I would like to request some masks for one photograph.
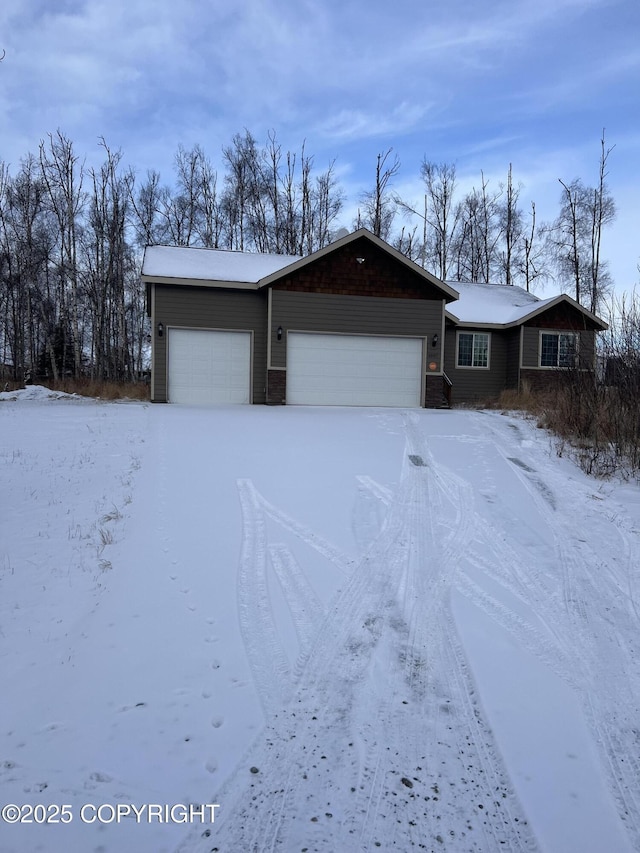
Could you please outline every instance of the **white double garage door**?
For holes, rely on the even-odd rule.
[[[423,364],[423,339],[419,338],[289,332],[287,336],[286,404],[319,405],[418,407],[421,403]],[[251,399],[251,332],[170,329],[168,343],[168,395],[171,402],[194,404],[236,404],[249,403]]]

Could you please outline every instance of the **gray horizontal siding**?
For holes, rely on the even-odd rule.
[[[524,326],[523,332],[522,366],[526,368],[539,366],[539,334],[540,330],[538,328]]]
[[[443,303],[441,299],[427,300],[412,300],[397,298],[366,297],[284,291],[273,290],[272,298],[271,363],[273,367],[286,368],[286,331],[296,331],[417,337],[430,338],[435,334],[442,335]],[[283,339],[278,343],[276,333],[279,326],[283,329]],[[436,360],[438,372],[441,366],[429,351],[428,361]]]
[[[506,366],[506,387],[512,389],[518,389],[520,380],[520,354],[521,326],[505,332],[507,365]]]
[[[452,403],[472,402],[497,396],[507,387],[509,344],[509,335],[499,331],[489,331],[490,343],[489,368],[457,368],[457,354],[456,327],[448,327],[446,332],[445,357],[445,371],[452,383]],[[461,328],[457,331],[472,332],[479,330]]]
[[[254,403],[265,403],[267,303],[266,293],[251,291],[236,291],[197,287],[162,285],[155,284],[153,331],[155,337],[154,360],[154,402],[164,402],[167,398],[167,350],[168,327],[253,331],[252,398]],[[166,327],[163,338],[157,337],[157,325],[160,321]]]

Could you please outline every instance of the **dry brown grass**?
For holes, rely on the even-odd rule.
[[[524,383],[521,390],[504,391],[496,400],[487,402],[487,408],[524,412],[534,418],[539,427],[548,430],[556,436],[558,455],[570,455],[586,473],[602,476],[617,474],[628,477],[636,477],[640,469],[640,396],[637,389],[606,386],[587,371],[576,371],[566,375],[565,381],[544,392],[535,392]]]
[[[39,381],[35,383],[53,390],[103,400],[122,400],[127,399],[147,401],[150,399],[150,393],[149,384],[142,382],[122,382],[93,380],[88,378],[74,379],[69,378],[57,382],[49,381]],[[25,387],[20,383],[8,382],[6,390],[14,391]]]
[[[525,380],[519,390],[513,389],[504,390],[500,395],[498,399],[498,406],[501,408],[511,408],[528,412],[537,415],[548,405],[548,394],[543,394],[533,391],[529,384]]]
[[[472,404],[472,408],[480,408],[496,410],[507,410],[522,411],[539,417],[550,404],[550,396],[548,392],[544,394],[534,392],[527,382],[523,382],[521,389],[511,389],[503,390],[499,396],[484,399]]]
[[[53,383],[47,383],[47,387],[67,393],[73,393],[83,396],[105,400],[118,400],[122,399],[145,400],[150,400],[150,389],[148,384],[141,382],[121,382],[84,379],[68,379]]]

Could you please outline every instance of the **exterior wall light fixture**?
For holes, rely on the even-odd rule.
[[[436,347],[438,343],[439,339],[439,337],[437,333],[433,335],[431,343],[432,347]]]
[[[277,329],[277,340],[280,341],[282,340],[283,331],[282,326],[279,326]]]
[[[164,331],[164,326],[162,322],[158,322],[157,329],[158,337],[163,337]]]

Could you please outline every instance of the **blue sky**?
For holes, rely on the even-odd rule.
[[[540,220],[556,215],[560,190],[558,178],[596,183],[602,128],[609,146],[616,145],[609,162],[609,183],[619,209],[616,224],[607,234],[604,248],[619,290],[630,290],[640,278],[640,4],[635,0],[484,0],[451,0],[447,3],[365,0],[238,0],[233,4],[187,0],[6,0],[0,8],[0,46],[7,54],[0,66],[0,158],[13,168],[51,132],[61,129],[89,164],[101,161],[100,136],[143,176],[148,168],[158,169],[167,184],[172,180],[171,165],[178,146],[200,144],[215,164],[234,133],[249,129],[261,144],[272,129],[284,147],[299,150],[302,142],[320,170],[333,161],[348,200],[341,225],[350,226],[360,192],[372,186],[376,155],[392,147],[402,163],[394,188],[412,202],[422,198],[419,171],[422,159],[456,164],[460,187],[478,185],[481,169],[492,187],[505,180],[510,162],[525,210],[534,199]]]

